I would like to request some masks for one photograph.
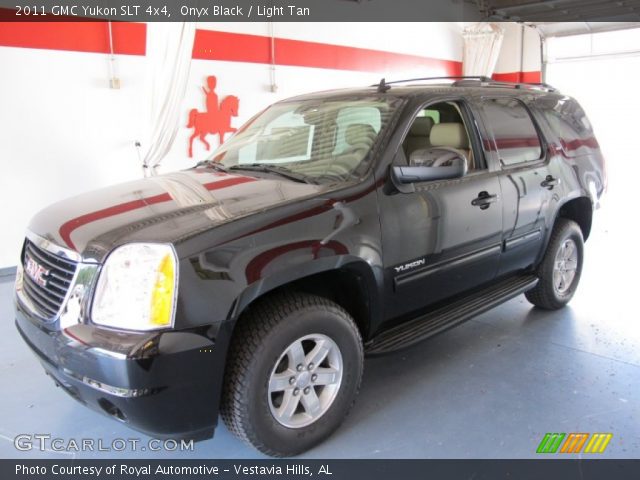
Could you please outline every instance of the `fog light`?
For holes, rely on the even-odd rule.
[[[133,398],[148,395],[153,390],[149,389],[130,389],[112,386],[98,381],[85,376],[82,380],[85,384],[93,388],[111,395],[126,398]]]

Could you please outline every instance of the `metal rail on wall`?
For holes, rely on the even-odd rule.
[[[120,89],[120,79],[116,76],[115,71],[115,57],[113,43],[113,36],[112,23],[110,20],[108,23],[109,49],[110,47],[109,66],[109,74],[110,76],[109,81],[109,85],[111,89]]]

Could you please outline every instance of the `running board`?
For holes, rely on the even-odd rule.
[[[382,332],[365,345],[365,354],[370,355],[376,355],[383,354],[406,348],[462,323],[534,287],[539,279],[534,275],[530,274],[508,278],[456,301]]]

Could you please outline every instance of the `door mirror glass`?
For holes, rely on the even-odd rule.
[[[452,148],[444,147],[429,148],[412,154],[411,161],[409,166],[393,166],[391,176],[394,184],[399,191],[406,193],[406,191],[414,191],[412,183],[460,178],[467,173],[468,165],[468,161],[465,155],[460,151]]]

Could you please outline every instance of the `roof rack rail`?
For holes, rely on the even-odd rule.
[[[390,89],[391,85],[419,81],[444,80],[455,80],[451,85],[460,87],[478,85],[522,89],[520,88],[540,89],[552,92],[558,91],[553,86],[543,83],[510,82],[498,81],[486,76],[438,76],[436,77],[426,77],[398,80],[387,82],[382,78],[378,84],[370,85],[377,88],[378,93],[384,93]]]
[[[511,82],[499,81],[491,79],[484,81],[469,81],[465,80],[457,81],[452,84],[454,86],[471,86],[479,84],[482,86],[488,86],[509,88],[522,89],[535,89],[553,92],[557,91],[557,89],[550,85],[545,83],[521,82]]]
[[[468,80],[491,81],[490,77],[482,76],[438,76],[436,77],[423,77],[407,79],[398,80],[387,82],[386,83],[385,78],[381,79],[380,83],[371,85],[373,87],[378,87],[378,91],[383,93],[390,89],[389,85],[418,81],[443,80]]]
[[[551,92],[556,92],[557,90],[556,88],[549,84],[544,82],[538,82],[534,83],[525,83],[526,85],[530,85],[532,86],[546,89]]]

